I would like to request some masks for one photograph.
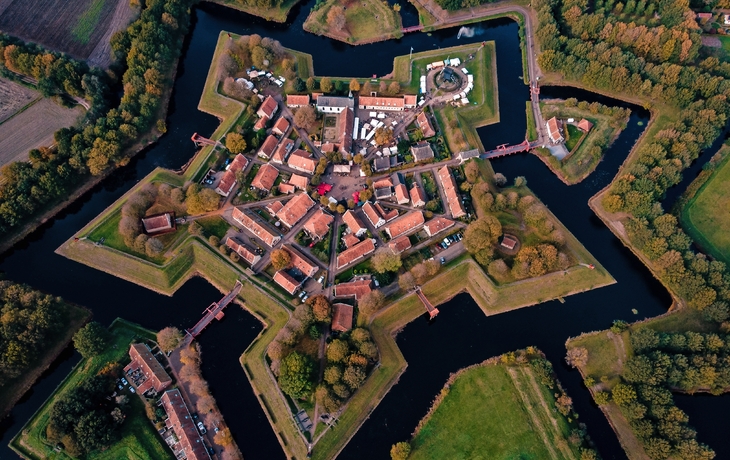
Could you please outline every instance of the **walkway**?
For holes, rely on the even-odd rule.
[[[193,328],[187,330],[186,342],[190,342],[194,338],[198,336],[213,319],[213,318],[222,319],[223,315],[223,311],[227,306],[239,293],[242,287],[240,280],[237,280],[235,285],[231,292],[230,292],[219,301],[212,304],[204,311],[203,316]]]
[[[430,319],[434,318],[438,315],[439,311],[437,308],[435,308],[422,292],[419,285],[415,290],[416,295],[417,295],[430,315]]]

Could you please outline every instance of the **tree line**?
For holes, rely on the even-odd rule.
[[[156,127],[159,133],[166,130],[164,120],[157,118],[163,99],[163,94],[170,83],[169,75],[180,52],[189,21],[190,0],[152,0],[147,2],[139,18],[126,29],[115,34],[110,43],[118,66],[126,68],[120,82],[123,88],[122,99],[109,110],[105,97],[111,96],[107,83],[98,70],[86,71],[82,63],[70,63],[70,58],[50,58],[53,54],[32,46],[19,47],[17,43],[0,40],[3,47],[1,67],[19,71],[32,77],[44,72],[39,85],[49,90],[65,92],[92,100],[93,104],[82,125],[59,130],[55,133],[56,149],[31,152],[32,163],[18,162],[5,166],[0,173],[3,180],[0,186],[0,233],[6,233],[21,225],[51,202],[66,196],[90,175],[97,176],[116,166],[127,164],[129,156],[125,149],[131,145],[143,134]]]

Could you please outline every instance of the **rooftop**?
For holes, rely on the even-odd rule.
[[[313,158],[305,151],[301,149],[296,149],[290,156],[287,163],[289,167],[306,172],[313,174],[315,170],[317,165],[317,161]]]
[[[269,135],[259,149],[258,154],[267,158],[271,158],[274,152],[278,142],[278,140],[274,135]]]
[[[455,221],[442,217],[435,217],[429,221],[423,226],[429,236],[432,236],[452,227],[455,225]]]
[[[277,168],[270,164],[266,163],[266,164],[261,165],[256,175],[252,181],[251,186],[261,190],[267,191],[272,188],[279,174],[279,172]]]
[[[336,303],[332,305],[333,311],[331,329],[338,332],[346,332],[352,328],[353,320],[353,306],[342,303]]]
[[[423,212],[421,211],[411,211],[400,217],[384,227],[385,232],[392,238],[396,238],[421,227],[425,223]]]
[[[175,228],[174,213],[168,212],[154,215],[147,217],[141,219],[144,229],[147,234],[155,234],[169,231]]]
[[[421,112],[417,117],[416,121],[425,139],[426,138],[432,137],[436,134],[425,112]]]
[[[276,100],[271,96],[267,96],[267,97],[259,108],[258,111],[262,113],[270,118],[272,118],[278,107]]]
[[[369,279],[362,279],[349,282],[336,284],[334,287],[334,298],[353,297],[357,300],[361,299],[364,296],[372,291],[372,281]]]
[[[316,204],[307,193],[300,193],[287,202],[279,212],[277,212],[276,217],[289,228],[293,227],[298,222],[305,216],[309,209],[310,209]]]
[[[303,228],[314,238],[321,239],[329,232],[330,227],[334,220],[334,217],[326,213],[320,208],[308,219]]]
[[[284,270],[279,270],[274,274],[273,281],[286,290],[289,294],[294,295],[301,283],[296,280]]]
[[[375,251],[375,247],[373,239],[368,238],[337,255],[337,269],[342,268],[358,260]]]
[[[406,234],[390,241],[387,246],[395,253],[398,254],[410,248],[411,248],[411,243],[409,238]]]
[[[287,99],[286,101],[288,106],[304,106],[309,104],[310,98],[308,94],[302,95],[293,95],[289,94],[291,95],[287,95]]]

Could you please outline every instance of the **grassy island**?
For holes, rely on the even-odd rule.
[[[293,7],[297,4],[299,0],[284,0],[275,5],[270,1],[263,4],[247,0],[213,0],[213,2],[231,8],[271,21],[281,23],[285,23],[289,13]]]
[[[381,41],[402,36],[400,14],[383,1],[379,0],[359,0],[346,3],[344,7],[338,2],[334,0],[328,0],[318,4],[312,9],[303,26],[304,30],[318,35],[322,35],[352,44],[363,44]]]

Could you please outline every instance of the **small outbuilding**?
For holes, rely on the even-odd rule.
[[[591,122],[586,119],[582,119],[578,122],[577,127],[584,132],[587,133],[592,129],[593,125]]]

